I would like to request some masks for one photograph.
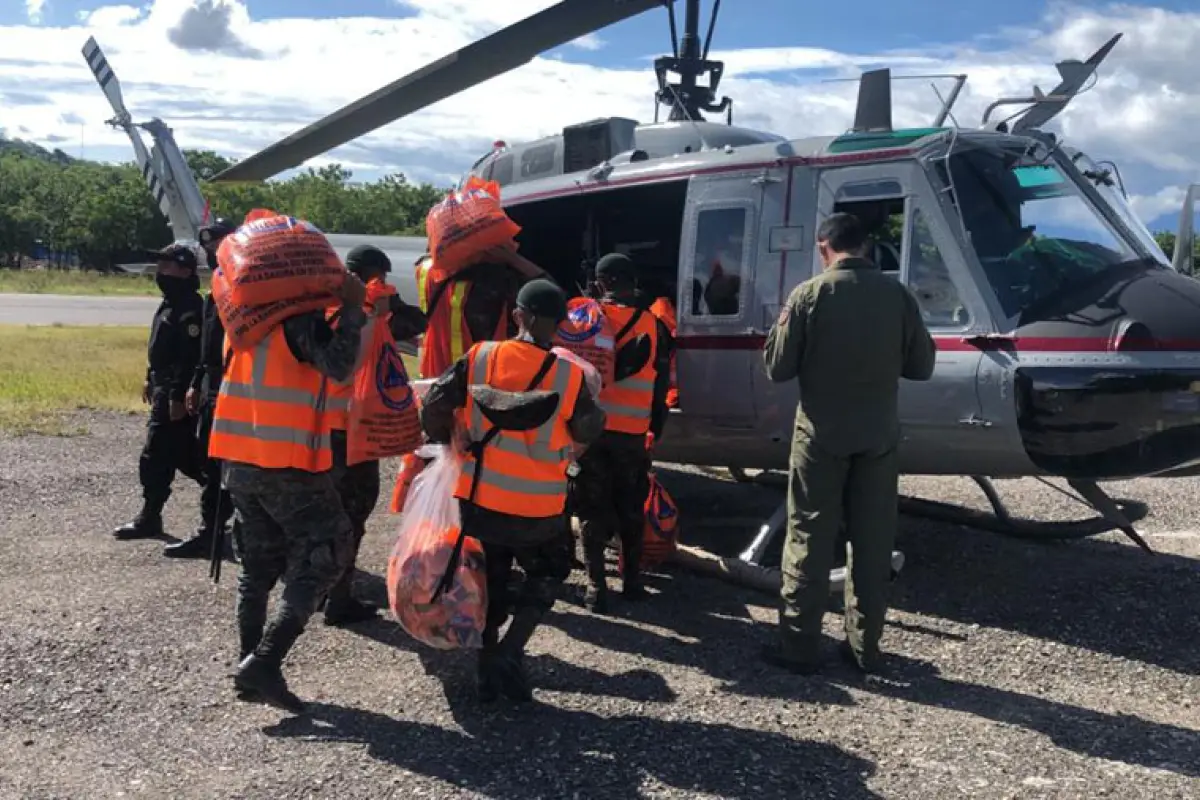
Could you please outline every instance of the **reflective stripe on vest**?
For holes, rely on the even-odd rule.
[[[233,351],[217,399],[208,452],[212,458],[250,464],[268,469],[294,468],[311,472],[324,472],[332,468],[328,405],[327,380],[312,367],[297,362],[287,345],[281,325],[251,351]]]
[[[476,342],[473,337],[465,315],[465,311],[473,283],[466,279],[454,280],[446,290],[440,293],[438,301],[432,309],[428,306],[439,284],[454,277],[438,271],[431,259],[425,259],[416,269],[419,304],[428,321],[420,350],[421,374],[423,378],[437,378],[467,353]],[[496,329],[492,334],[492,340],[506,339],[508,328],[508,303],[500,311]]]
[[[616,342],[615,347],[618,353],[623,344],[643,334],[649,337],[651,344],[651,357],[638,373],[603,387],[597,402],[607,415],[605,431],[641,435],[649,432],[654,387],[656,379],[655,358],[659,346],[657,320],[653,314],[644,313],[634,326]],[[619,332],[625,327],[636,312],[634,308],[608,304],[602,305],[615,331]]]
[[[555,414],[539,428],[524,432],[500,431],[484,448],[480,478],[473,502],[478,506],[502,513],[532,518],[543,518],[561,514],[565,506],[567,487],[566,471],[571,459],[571,441],[566,425],[582,384],[582,373],[563,359],[557,359],[540,385],[559,394],[560,402]],[[529,359],[529,369],[516,380],[504,382],[521,385],[496,387],[512,391],[523,391],[542,364],[546,353],[530,345],[510,341],[481,343],[471,349],[469,383],[473,385],[495,385],[494,365],[508,347],[529,348],[537,357]],[[469,395],[462,419],[472,441],[481,441],[493,427]],[[472,486],[479,462],[468,454],[455,493],[459,499],[470,500]]]

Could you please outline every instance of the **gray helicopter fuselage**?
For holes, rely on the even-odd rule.
[[[1025,152],[1038,143],[1033,139],[986,132],[932,130],[764,143],[643,159],[616,158],[580,173],[512,183],[502,187],[504,207],[525,228],[518,239],[523,251],[550,270],[576,265],[583,250],[563,250],[561,258],[548,257],[542,241],[551,235],[583,243],[589,237],[584,225],[565,231],[558,216],[567,203],[600,203],[639,211],[651,191],[677,191],[677,236],[673,299],[678,313],[678,378],[680,401],[656,456],[663,460],[701,465],[776,469],[786,467],[798,398],[797,383],[773,384],[760,366],[763,341],[792,288],[820,270],[813,234],[820,220],[837,209],[857,211],[864,204],[891,206],[896,239],[877,246],[876,259],[917,294],[939,349],[935,374],[929,382],[901,382],[901,468],[906,474],[1071,475],[1101,479],[1189,468],[1200,461],[1200,394],[1200,314],[1185,313],[1200,303],[1200,283],[1172,271],[1135,215],[1087,183],[1066,161],[1049,160],[1065,183],[1061,191],[1093,214],[1089,224],[1111,236],[1131,262],[1102,274],[1097,282],[1055,295],[1055,310],[1025,308],[999,296],[996,282],[956,209],[954,194],[938,171],[957,150]],[[1099,310],[1113,291],[1123,291],[1125,308],[1101,322]],[[394,277],[403,294],[416,291],[409,268]],[[723,298],[710,293],[717,262],[722,268]],[[1144,441],[1155,429],[1163,436],[1156,446]],[[639,244],[623,242],[615,247],[636,253]],[[1155,315],[1165,301],[1171,313]],[[864,318],[863,335],[874,335]]]

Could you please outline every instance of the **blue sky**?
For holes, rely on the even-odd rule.
[[[853,77],[861,68],[888,63],[897,73],[965,71],[972,75],[959,109],[969,124],[994,97],[1054,86],[1054,60],[1085,57],[1113,33],[1123,29],[1127,36],[1101,71],[1103,82],[1060,119],[1069,138],[1099,158],[1116,158],[1141,212],[1158,227],[1173,227],[1182,184],[1200,178],[1200,153],[1192,133],[1200,123],[1200,88],[1194,78],[1194,54],[1200,51],[1200,15],[1181,0],[1120,5],[981,0],[861,0],[848,20],[845,4],[802,0],[725,0],[713,46],[728,63],[724,89],[734,97],[738,121],[794,137],[839,132],[850,124],[854,86],[820,82],[830,76]],[[36,28],[28,28],[27,0],[0,2],[1,103],[20,110],[0,122],[7,133],[54,146],[103,160],[129,160],[129,144],[102,124],[111,113],[77,53],[86,35],[96,34],[121,79],[128,104],[140,118],[158,114],[173,126],[179,143],[244,156],[410,70],[547,4],[549,0],[240,0],[210,0],[230,14],[232,35],[257,57],[185,43],[176,35],[195,0],[134,0],[135,9],[120,10],[120,0],[44,0]],[[598,33],[599,49],[568,46],[494,82],[432,107],[330,155],[366,179],[398,169],[419,180],[443,181],[459,173],[495,137],[514,141],[554,132],[565,124],[610,113],[647,119],[652,113],[650,60],[669,46],[665,11],[656,10]],[[894,88],[897,122],[927,120],[936,104],[926,85],[914,80]],[[928,63],[897,65],[898,55],[923,57]],[[712,0],[704,0],[703,34]]]

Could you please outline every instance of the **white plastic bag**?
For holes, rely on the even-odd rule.
[[[461,536],[461,520],[458,501],[453,495],[462,467],[461,455],[448,446],[429,445],[417,450],[417,456],[434,459],[414,480],[405,502],[396,543],[388,564],[387,584],[390,608],[405,631],[418,641],[438,649],[476,649],[481,647],[487,607],[486,576],[482,546],[477,540]],[[458,559],[444,593],[434,597],[457,550]]]
[[[598,398],[602,387],[602,376],[597,368],[583,358],[560,346],[555,346],[551,350],[555,355],[578,366],[583,370],[585,383],[593,398]]]

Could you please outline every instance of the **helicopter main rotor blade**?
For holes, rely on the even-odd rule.
[[[219,182],[264,180],[414,112],[531,61],[541,53],[658,6],[668,5],[675,0],[564,0],[555,5],[469,45],[378,90],[219,173],[213,180]]]

